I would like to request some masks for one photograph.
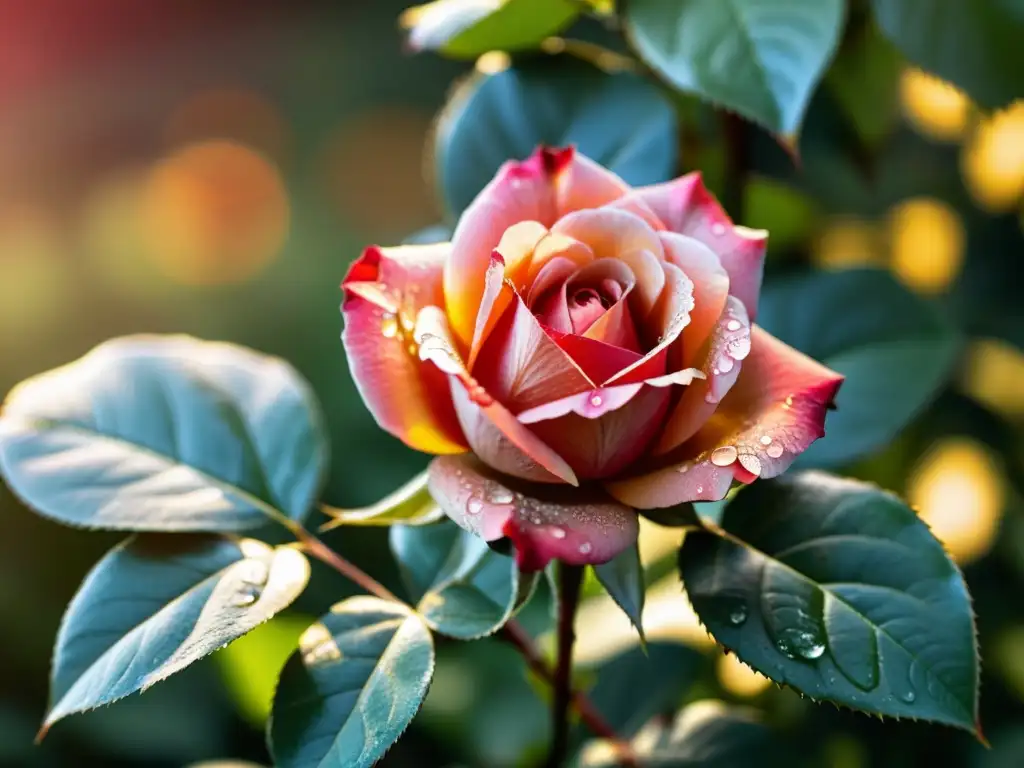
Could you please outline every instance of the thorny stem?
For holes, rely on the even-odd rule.
[[[557,648],[557,665],[553,676],[554,695],[552,707],[553,738],[545,768],[559,768],[565,761],[569,745],[569,710],[572,697],[572,653],[575,640],[574,622],[580,596],[583,573],[582,567],[559,563],[558,605]]]
[[[301,525],[293,521],[287,526],[302,545],[306,552],[332,568],[369,593],[384,600],[403,603],[397,596],[357,566],[335,552]],[[628,745],[620,741],[614,731],[606,722],[590,701],[582,694],[567,688],[569,700],[580,714],[582,720],[595,735],[611,742],[618,751],[622,765],[635,768],[637,763]],[[528,634],[515,621],[510,621],[501,629],[501,636],[520,652],[529,667],[536,675],[552,685],[556,684],[556,673],[551,670],[538,652]]]

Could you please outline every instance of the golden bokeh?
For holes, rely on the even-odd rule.
[[[673,556],[678,551],[682,541],[684,529],[659,526],[644,517],[640,517],[638,544],[641,562],[646,566],[654,563],[668,556]]]
[[[900,77],[900,93],[902,109],[907,121],[920,133],[933,139],[943,141],[956,141],[963,135],[971,116],[971,102],[965,94],[953,85],[918,69],[906,68]]]
[[[1024,354],[1012,344],[994,339],[972,341],[968,349],[967,361],[963,373],[963,387],[968,394],[995,411],[1011,417],[1021,417],[1024,413]]]
[[[982,445],[968,438],[956,437],[941,440],[924,456],[908,480],[907,499],[953,558],[960,564],[966,564],[986,554],[993,544],[1003,512],[1005,497],[1004,480],[1000,469],[991,455]]]
[[[367,236],[378,237],[402,235],[436,222],[439,214],[423,172],[422,152],[432,122],[428,113],[403,107],[380,107],[351,118],[342,124],[327,145],[322,162],[326,191],[340,216]]]
[[[771,686],[771,680],[757,672],[739,660],[735,655],[722,652],[718,656],[716,663],[716,674],[723,689],[738,697],[750,698],[758,695]]]
[[[840,269],[863,266],[876,266],[884,263],[883,237],[879,227],[871,222],[852,217],[842,217],[831,220],[816,238],[812,251],[812,259],[818,266],[828,269]]]
[[[164,133],[170,146],[182,146],[209,139],[228,139],[252,148],[280,162],[286,156],[289,140],[288,126],[277,108],[263,95],[251,89],[236,87],[225,87],[200,91],[179,105],[170,116]]]
[[[147,252],[164,273],[177,281],[188,284],[214,284],[240,282],[250,278],[267,266],[281,251],[288,232],[290,212],[283,181],[276,167],[262,155],[249,147],[228,140],[211,140],[193,144],[171,154],[152,169],[147,180],[143,203],[144,238]]]
[[[11,206],[0,211],[0,339],[4,342],[28,342],[37,330],[47,327],[60,317],[73,284],[67,263],[63,256],[66,246],[59,222],[44,209],[26,204]]]
[[[889,216],[889,230],[891,253],[891,269],[904,284],[920,293],[937,293],[946,289],[959,273],[963,262],[965,242],[964,226],[958,213],[942,201],[924,197],[905,200],[892,209]]]
[[[963,148],[962,169],[965,183],[972,196],[981,207],[993,213],[1000,213],[1012,210],[1019,204],[1024,196],[1024,101],[1017,101],[1006,109],[998,112],[981,121],[970,139]]]

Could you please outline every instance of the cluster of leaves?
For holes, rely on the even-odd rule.
[[[292,603],[309,581],[309,537],[303,522],[317,503],[327,459],[327,442],[310,389],[288,364],[238,347],[178,337],[130,337],[105,343],[75,363],[27,381],[9,395],[0,418],[0,468],[8,485],[37,512],[71,526],[133,532],[93,568],[68,608],[56,642],[47,728],[58,720],[143,690],[255,628]],[[482,66],[454,93],[439,122],[433,153],[440,192],[452,217],[460,213],[505,159],[526,156],[539,143],[572,144],[636,185],[664,181],[677,171],[679,93],[693,94],[757,122],[793,148],[808,100],[832,59],[847,13],[843,0],[576,0],[440,0],[407,15],[412,45],[471,60],[493,50],[545,52],[499,70]],[[970,602],[962,577],[922,522],[899,499],[865,484],[808,470],[737,493],[717,523],[685,514],[660,520],[690,526],[679,560],[682,579],[698,615],[717,640],[763,674],[813,697],[874,713],[976,728],[978,664]],[[537,579],[520,573],[512,560],[444,520],[419,477],[380,503],[362,510],[331,510],[334,525],[384,525],[407,586],[410,602],[362,596],[341,602],[306,631],[280,677],[268,734],[275,763],[286,768],[372,765],[396,741],[420,708],[434,671],[434,634],[469,641],[497,633],[534,594]],[[828,434],[800,460],[805,468],[841,466],[884,445],[925,405],[949,375],[959,342],[945,317],[880,271],[795,275],[766,285],[760,320],[771,332],[847,376]],[[1021,70],[1002,66],[1024,18],[998,0],[873,0],[878,25],[910,60],[959,84],[985,105],[999,105],[1020,92]],[[712,764],[762,749],[766,732],[749,714],[704,708],[683,710],[672,722],[653,720],[634,741],[634,750],[648,765]],[[598,580],[642,633],[644,586],[637,551],[594,569]],[[623,27],[629,50],[620,54],[552,38],[586,12]],[[258,540],[270,522],[297,536],[297,543],[273,546]],[[579,756],[582,765],[609,765],[607,744],[593,743]]]

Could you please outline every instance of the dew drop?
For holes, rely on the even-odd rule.
[[[695,490],[697,494],[701,494],[704,492],[704,488],[702,485],[698,485]]]
[[[741,323],[737,320],[733,319],[728,321],[726,327],[728,331],[736,331],[740,329]]]
[[[550,531],[551,536],[556,539],[564,539],[567,535],[564,529],[557,527],[553,527]],[[584,545],[581,545],[580,551],[583,552],[583,546],[591,546],[588,544]]]
[[[721,467],[726,467],[733,463],[738,458],[738,452],[736,446],[722,446],[715,449],[711,455],[711,462],[715,465]]]
[[[677,468],[677,472],[680,474],[684,474],[688,472],[691,466],[687,463],[684,463]]]
[[[717,222],[712,225],[711,229],[712,233],[716,236],[721,236],[725,234],[726,230],[725,225],[719,222]]]
[[[399,318],[400,324],[403,331],[410,333],[415,329],[415,318],[406,313],[400,313]]]
[[[750,453],[745,453],[739,456],[739,463],[743,468],[753,475],[758,476],[761,474],[762,468],[761,462],[757,455]]]
[[[783,446],[777,443],[773,443],[767,447],[765,453],[771,458],[780,458],[784,452]]]
[[[480,499],[474,498],[470,498],[467,503],[466,508],[467,513],[471,515],[478,515],[483,509],[483,503]]]
[[[590,400],[591,406],[596,408],[601,406],[603,402],[601,395],[595,393],[591,395]]]
[[[720,360],[717,369],[718,373],[729,373],[735,366],[735,362],[733,358],[723,355]]]
[[[772,438],[768,435],[763,435],[760,439],[760,443],[765,446],[769,446],[772,442]]]
[[[381,332],[384,337],[389,338],[394,338],[398,333],[399,324],[396,315],[391,312],[384,312],[381,317]]]
[[[504,489],[500,489],[491,494],[490,501],[495,504],[508,504],[514,502],[514,495],[510,492]]]
[[[909,704],[913,703],[916,699],[916,694],[912,691],[907,691],[904,693],[900,694],[900,699],[905,703]]]
[[[579,545],[578,549],[580,553],[585,555],[590,553],[593,548],[592,544],[589,542],[584,542]]]
[[[816,633],[800,628],[786,628],[781,631],[775,645],[779,651],[790,658],[795,658],[799,657],[806,660],[814,660],[820,658],[825,650],[825,644],[822,638]]]
[[[746,601],[741,598],[728,597],[723,600],[723,613],[726,621],[733,626],[740,626],[747,620],[749,613],[749,609]]]
[[[242,587],[239,590],[233,597],[232,604],[237,607],[246,607],[255,603],[259,598],[261,594],[261,590],[255,585],[248,584]]]

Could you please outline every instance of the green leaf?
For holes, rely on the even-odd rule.
[[[490,75],[476,74],[463,83],[443,111],[436,132],[435,158],[440,191],[450,213],[457,217],[493,177],[505,160],[527,158],[538,145],[575,145],[583,153],[636,186],[666,181],[676,168],[676,122],[674,110],[653,85],[626,71],[610,74],[571,57],[559,56]]]
[[[642,623],[642,616],[645,594],[644,575],[640,560],[638,546],[634,545],[621,553],[609,562],[593,566],[594,573],[601,584],[615,602],[623,611],[637,630],[642,641],[646,643]]]
[[[887,271],[860,269],[797,275],[769,283],[762,292],[758,322],[776,336],[847,377],[836,399],[837,408],[826,420],[826,439],[817,441],[798,460],[797,466],[833,466],[848,463],[887,444],[937,393],[950,376],[961,342],[950,323],[929,303],[901,286]]]
[[[625,6],[627,33],[640,56],[677,88],[695,94],[761,124],[794,144],[813,90],[826,69],[839,40],[844,14],[843,0],[631,0]]]
[[[0,416],[0,469],[10,487],[31,507],[60,522],[82,527],[155,531],[223,531],[247,529],[281,517],[304,518],[319,492],[327,462],[327,449],[317,405],[306,383],[287,362],[229,344],[206,342],[182,336],[133,336],[107,341],[71,364],[27,380],[10,393]]]
[[[427,4],[411,8],[404,13],[401,20],[403,26],[408,29],[410,46],[416,50],[436,50],[454,58],[475,58],[491,50],[514,51],[535,48],[547,37],[554,35],[571,23],[580,13],[579,3],[572,0],[436,0]]]
[[[93,709],[149,687],[257,627],[297,599],[309,579],[309,565],[301,551],[287,547],[273,548],[254,540],[238,540],[208,535],[180,535],[140,534],[110,551],[89,573],[65,613],[56,641],[51,684],[51,705],[42,732],[67,715]]]
[[[537,582],[537,574],[521,574],[514,560],[489,548],[487,543],[450,522],[423,527],[394,526],[390,532],[391,547],[410,590],[418,600],[417,610],[432,628],[440,633],[463,640],[476,639],[493,633],[506,623],[532,594]]]
[[[270,751],[278,768],[367,768],[375,764],[403,733],[423,703],[434,669],[435,655],[432,637],[423,620],[404,605],[371,597],[355,597],[340,603],[302,635],[299,650],[290,658],[281,674],[268,731]]]
[[[701,527],[700,519],[693,504],[689,502],[684,502],[674,506],[647,510],[636,510],[640,515],[663,527]]]
[[[326,530],[343,525],[388,526],[398,523],[406,525],[423,525],[435,523],[444,517],[444,513],[434,501],[427,489],[427,473],[424,471],[394,492],[373,505],[358,509],[340,509],[327,506],[322,507],[323,511],[335,519],[320,528]]]
[[[706,700],[692,703],[682,710],[671,723],[659,718],[650,721],[632,742],[634,752],[646,768],[741,768],[752,765],[767,768],[781,764],[787,759],[786,750],[780,749],[780,740],[761,720],[759,713],[751,709],[725,706],[722,702]],[[615,751],[607,741],[592,741],[585,746],[579,762],[580,768],[613,768],[621,764]]]
[[[961,87],[975,100],[988,108],[1000,107],[1024,96],[1024,52],[1020,44],[1024,36],[1024,5],[1014,0],[971,0],[963,2],[944,0],[873,0],[876,18],[881,29],[913,63]]]
[[[867,712],[935,721],[973,730],[977,719],[979,665],[970,600],[963,578],[923,522],[897,498],[870,485],[810,471],[756,483],[741,491],[725,510],[721,531],[689,532],[680,554],[680,567],[687,592],[700,619],[720,643],[763,674],[817,699],[825,699]]]

